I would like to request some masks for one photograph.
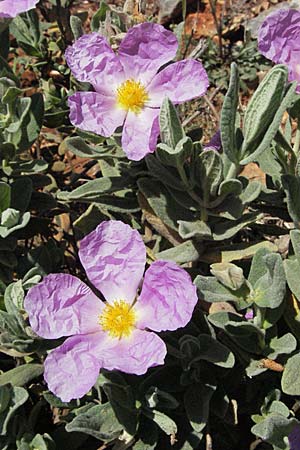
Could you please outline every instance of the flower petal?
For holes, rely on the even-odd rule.
[[[184,60],[171,64],[158,73],[151,82],[147,89],[150,98],[147,105],[151,107],[160,107],[165,96],[169,97],[172,102],[176,104],[184,102],[203,95],[206,93],[209,83],[207,74],[204,68],[200,62],[193,60]]]
[[[175,57],[178,47],[178,43],[175,35],[160,25],[148,22],[146,22],[135,26],[130,29],[121,43],[119,50],[119,56],[127,77],[132,78],[146,84],[151,80],[160,67]]]
[[[134,330],[130,336],[120,340],[114,339],[115,345],[112,346],[105,350],[105,356],[103,352],[103,367],[109,370],[117,369],[127,373],[139,375],[144,374],[151,367],[163,364],[167,351],[165,343],[155,333],[139,330]]]
[[[44,367],[44,378],[48,386],[49,390],[65,402],[69,402],[70,400],[80,398],[88,392],[96,382],[102,363],[101,359],[95,356],[97,352],[97,347],[104,337],[103,333],[94,333],[96,334],[79,335],[68,338],[63,344],[52,351],[45,360]]]
[[[80,243],[79,257],[91,282],[101,291],[107,301],[124,300],[128,302],[132,302],[136,295],[138,286],[143,275],[146,258],[146,250],[140,234],[122,221],[104,221],[92,232],[87,235]]]
[[[28,314],[31,327],[38,335],[44,338],[51,339],[78,334],[96,331],[99,330],[98,317],[104,307],[104,303],[92,292],[90,288],[77,278],[67,274],[52,274],[45,277],[43,281],[30,289],[25,299],[24,306]]]
[[[186,325],[191,319],[194,308],[198,300],[197,296],[196,287],[192,282],[190,277],[185,270],[176,265],[175,263],[167,261],[155,261],[145,273],[141,295],[136,304],[135,309],[139,318],[136,326],[141,329],[148,328],[155,331],[175,330]]]
[[[205,145],[204,144],[203,150],[207,150],[212,149],[216,151],[220,151],[222,147],[221,134],[220,129],[218,129],[211,138],[209,142]]]
[[[40,0],[3,0],[1,1],[0,2],[0,17],[12,18],[23,12],[27,11],[34,8],[38,2]]]
[[[144,108],[138,115],[132,112],[128,112],[124,125],[122,136],[122,146],[128,158],[128,159],[137,161],[142,159],[146,155],[155,151],[158,137],[159,135],[159,108]]]
[[[259,51],[266,57],[276,63],[286,64],[289,69],[289,81],[298,81],[298,86],[297,90],[300,91],[300,11],[293,9],[284,9],[282,8],[267,16],[262,25],[259,32],[258,43]]]
[[[300,93],[300,47],[299,50],[293,52],[293,54],[289,62],[287,63],[289,71],[289,75],[288,77],[289,81],[297,81],[297,83],[296,92]]]
[[[280,9],[267,16],[262,25],[259,32],[258,43],[259,50],[262,54],[276,63],[287,63],[291,57],[291,53],[296,49],[300,50],[300,11],[293,9]]]
[[[117,127],[123,124],[125,117],[125,112],[117,107],[115,99],[103,95],[95,92],[78,92],[68,98],[68,103],[70,107],[70,120],[73,125],[83,130],[92,132],[107,137],[111,136]]]
[[[290,450],[300,450],[300,426],[298,425],[296,425],[291,432],[288,437],[289,438]]]
[[[80,81],[93,83],[95,80],[99,71],[101,72],[103,65],[103,58],[108,57],[115,57],[114,53],[105,37],[96,32],[93,32],[82,36],[74,42],[74,44],[68,47],[65,52],[65,56],[67,63],[75,77]]]

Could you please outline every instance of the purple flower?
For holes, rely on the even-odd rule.
[[[208,143],[203,147],[203,150],[207,150],[211,149],[213,150],[220,151],[222,147],[221,134],[220,130],[218,130],[212,137]]]
[[[276,63],[287,64],[289,71],[289,80],[298,82],[297,92],[300,92],[300,11],[292,9],[281,9],[267,16],[260,29],[258,43],[259,51],[269,59]]]
[[[244,317],[246,318],[244,319],[251,320],[254,318],[254,313],[253,309],[248,309],[247,312],[246,312]]]
[[[79,255],[81,261],[90,280],[106,299],[106,303],[102,302],[87,285],[74,276],[63,274],[52,274],[45,277],[42,282],[29,290],[25,300],[25,305],[32,329],[40,336],[49,339],[71,336],[49,354],[45,361],[44,377],[50,390],[64,401],[82,397],[96,382],[100,368],[114,369],[133,374],[144,374],[148,368],[165,363],[166,347],[162,339],[152,331],[175,330],[186,325],[190,320],[197,301],[196,287],[192,283],[188,273],[174,263],[166,261],[154,261],[145,274],[140,293],[138,291],[143,275],[146,258],[146,250],[141,237],[138,232],[120,221],[108,221],[102,223],[81,241]]]
[[[293,429],[291,433],[289,434],[289,438],[290,450],[300,450],[300,426],[298,425],[296,425]]]
[[[70,117],[72,124],[84,130],[93,132],[109,138],[117,128],[123,125],[122,146],[129,159],[140,160],[147,154],[155,150],[159,131],[159,112],[164,97],[168,96],[175,105],[205,94],[209,84],[207,74],[201,63],[194,60],[183,60],[167,66],[158,72],[161,67],[175,57],[178,45],[175,35],[158,24],[148,23],[143,23],[130,29],[121,43],[117,56],[113,51],[104,37],[97,33],[92,33],[81,37],[71,46],[67,50],[65,55],[68,64],[75,77],[80,81],[89,82],[94,88],[94,92],[78,92],[69,97]]]
[[[35,7],[39,0],[0,0],[0,17],[8,18],[12,18],[23,12],[27,11]]]

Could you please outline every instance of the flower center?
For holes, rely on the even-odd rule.
[[[145,88],[142,84],[131,79],[128,79],[120,85],[117,91],[117,100],[118,104],[121,108],[126,110],[131,111],[137,114],[140,113],[146,102],[149,98],[148,94]]]
[[[123,300],[115,300],[112,305],[107,303],[102,313],[99,318],[99,323],[104,331],[107,331],[112,337],[116,337],[120,338],[124,336],[129,336],[133,329],[136,319],[134,311],[131,309],[131,305],[127,303]]]

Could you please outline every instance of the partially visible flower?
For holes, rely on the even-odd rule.
[[[115,54],[104,37],[97,33],[92,33],[81,37],[71,46],[66,51],[66,60],[75,77],[80,81],[89,82],[94,88],[94,92],[78,92],[69,97],[70,115],[70,120],[76,126],[84,130],[89,131],[108,137],[112,135],[116,128],[123,125],[122,146],[129,159],[140,160],[147,154],[155,151],[159,130],[159,113],[164,97],[168,96],[173,103],[178,104],[205,94],[209,84],[207,74],[201,63],[195,60],[183,60],[169,65],[158,72],[160,68],[175,57],[178,45],[175,35],[158,24],[150,23],[142,23],[130,29],[121,43],[118,54]]]
[[[289,80],[298,82],[297,92],[300,92],[300,11],[292,9],[279,9],[279,10],[267,16],[261,27],[259,32],[258,43],[259,51],[269,59],[276,63],[285,64],[288,66],[289,72]]]
[[[17,15],[21,13],[29,10],[35,7],[39,0],[0,0],[0,17],[9,18],[13,18],[17,16]]]
[[[300,450],[300,426],[298,425],[297,424],[289,435],[289,438],[290,450]]]
[[[115,369],[125,372],[139,375],[144,373],[151,367],[163,364],[166,354],[165,342],[152,331],[175,330],[186,325],[190,320],[197,301],[196,289],[186,271],[179,267],[175,263],[166,261],[155,261],[145,273],[140,294],[138,290],[142,280],[146,258],[146,249],[139,233],[120,221],[108,221],[102,223],[81,241],[79,256],[90,280],[106,299],[106,303],[100,300],[87,285],[74,276],[63,274],[52,274],[45,277],[42,282],[29,290],[25,300],[25,305],[32,329],[40,336],[49,339],[69,336],[62,345],[53,350],[46,358],[44,376],[50,390],[64,401],[82,397],[95,384],[100,368]]]
[[[203,150],[207,150],[211,149],[213,150],[220,151],[222,147],[221,134],[219,129],[212,137],[208,143],[203,147]]]
[[[247,312],[246,312],[244,317],[246,318],[244,319],[251,320],[254,318],[254,313],[253,309],[248,309]]]

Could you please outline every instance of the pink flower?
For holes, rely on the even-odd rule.
[[[27,11],[35,7],[39,0],[0,0],[0,17],[8,18],[12,18],[23,12]]]
[[[67,50],[65,55],[68,64],[75,77],[80,81],[89,82],[94,87],[94,92],[78,92],[69,97],[70,117],[72,124],[84,130],[93,132],[109,138],[117,128],[123,125],[122,146],[129,159],[140,160],[147,154],[155,150],[159,131],[159,112],[164,97],[168,96],[173,103],[178,104],[205,94],[209,84],[207,74],[201,63],[194,60],[183,60],[167,66],[158,72],[160,68],[175,57],[178,45],[175,35],[158,24],[150,23],[143,23],[130,29],[121,44],[117,56],[113,51],[104,37],[97,33],[82,36],[71,46]]]
[[[197,301],[196,289],[187,273],[173,262],[155,261],[145,273],[140,294],[138,291],[143,275],[146,258],[146,249],[138,232],[120,221],[108,221],[102,223],[81,241],[79,256],[90,280],[106,299],[106,303],[100,300],[87,285],[74,276],[63,274],[53,274],[46,276],[42,282],[29,290],[25,300],[25,305],[32,329],[41,337],[49,339],[70,336],[46,358],[44,376],[50,390],[64,401],[82,397],[95,383],[101,368],[114,369],[133,374],[143,374],[151,367],[163,364],[166,354],[166,345],[153,331],[175,330],[186,325],[190,320]]]
[[[276,63],[285,64],[289,67],[289,81],[298,81],[298,86],[297,91],[300,92],[300,11],[292,9],[279,9],[279,10],[267,16],[260,29],[258,41],[259,51],[269,59]]]

